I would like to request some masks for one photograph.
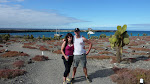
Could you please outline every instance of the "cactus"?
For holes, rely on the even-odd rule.
[[[138,32],[138,36],[139,38],[139,34]]]
[[[40,35],[38,38],[39,39],[41,39]]]
[[[43,34],[42,40],[45,41],[46,39],[46,38]]]
[[[123,25],[123,27],[119,26],[117,26],[117,30],[114,35],[112,35],[109,39],[111,47],[112,48],[117,47],[117,55],[116,53],[117,58],[117,62],[120,63],[121,61],[121,56],[123,48],[125,45],[129,44],[130,40],[129,41],[129,36],[126,30],[127,26],[128,25]]]
[[[30,37],[31,36],[27,35],[27,39],[30,39]]]
[[[102,38],[106,38],[106,34],[102,34],[98,37]]]
[[[132,33],[130,33],[131,35],[132,37]]]
[[[34,39],[34,36],[32,34],[30,38],[33,39]]]
[[[10,40],[9,39],[9,35],[7,34],[6,34],[2,36],[2,39],[6,41]]]
[[[143,36],[147,36],[146,32],[145,34],[144,32]]]

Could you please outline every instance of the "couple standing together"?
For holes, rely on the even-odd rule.
[[[86,62],[87,64],[86,55],[90,52],[92,45],[90,41],[89,41],[84,37],[80,35],[80,30],[79,28],[75,28],[75,32],[74,30],[75,36],[74,36],[70,33],[69,33],[65,36],[65,40],[62,45],[61,47],[61,51],[63,55],[62,58],[64,62],[65,68],[65,70],[63,80],[63,84],[66,84],[66,80],[68,81],[72,81],[70,82],[74,81],[74,79],[77,67],[80,61],[83,68],[83,71],[85,75],[87,81],[90,82],[91,82],[91,81],[88,76],[87,73]],[[68,78],[70,71],[70,69],[71,67],[73,61],[73,69],[72,78],[70,79]],[[87,52],[85,50],[85,42],[89,44],[89,48]]]

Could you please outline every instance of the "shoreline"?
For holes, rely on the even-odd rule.
[[[0,29],[0,33],[12,33],[25,32],[56,32],[56,30],[54,29],[42,29],[44,30],[40,29],[35,29],[37,30],[33,29],[18,29],[20,30],[14,29],[7,29],[3,30],[5,29]],[[114,32],[117,30],[91,30],[94,32]],[[74,32],[74,30],[57,30],[60,32]],[[81,30],[81,32],[87,32],[87,30]]]

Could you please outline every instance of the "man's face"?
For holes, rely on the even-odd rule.
[[[77,37],[80,33],[80,31],[76,32],[74,32]]]

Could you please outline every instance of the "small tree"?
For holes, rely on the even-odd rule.
[[[117,26],[117,30],[114,35],[111,35],[113,36],[109,38],[110,43],[111,47],[111,48],[116,47],[117,49],[117,55],[116,53],[117,58],[117,62],[120,63],[121,61],[121,56],[123,48],[125,45],[129,44],[130,40],[129,41],[129,36],[126,30],[127,29],[127,25],[123,25],[123,27],[119,26]]]
[[[139,34],[138,32],[138,36],[139,38]]]

